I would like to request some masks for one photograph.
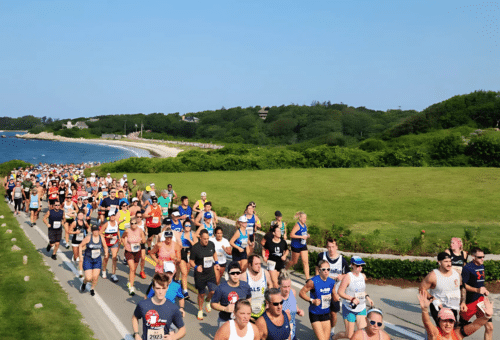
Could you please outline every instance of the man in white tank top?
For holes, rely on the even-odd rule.
[[[262,261],[258,255],[251,255],[248,259],[248,270],[242,274],[240,278],[241,281],[246,281],[250,287],[252,296],[251,301],[252,308],[251,321],[257,320],[265,311],[265,304],[264,293],[266,289],[272,288],[272,283],[269,272],[261,267]]]
[[[462,292],[462,286],[461,275],[455,270],[452,267],[450,254],[441,251],[438,255],[439,268],[432,271],[426,276],[420,285],[419,290],[421,292],[426,291],[428,299],[432,301],[430,308],[431,315],[436,323],[438,325],[438,312],[442,307],[451,309],[457,318],[459,312],[466,309],[465,300],[465,288]]]

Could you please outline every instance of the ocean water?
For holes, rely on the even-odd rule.
[[[0,163],[15,159],[22,160],[34,164],[45,163],[65,164],[87,162],[110,162],[131,157],[151,157],[150,153],[146,150],[136,148],[112,146],[102,144],[92,144],[63,142],[39,140],[26,140],[14,137],[21,132],[0,132],[0,135],[6,135],[8,138],[0,138]]]

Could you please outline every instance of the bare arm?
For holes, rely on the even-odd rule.
[[[228,340],[230,331],[229,322],[227,322],[223,324],[223,326],[218,329],[214,337],[214,340]],[[250,326],[251,324],[249,323],[248,325]]]
[[[426,330],[430,340],[436,339],[437,336],[439,332],[437,328],[432,322],[431,320],[428,312],[430,304],[430,301],[428,300],[426,291],[420,291],[418,297],[421,308],[422,313],[422,321]]]
[[[263,315],[256,320],[255,325],[259,330],[260,332],[260,338],[258,339],[265,340],[266,340],[268,335],[268,331],[266,321],[265,322]]]
[[[424,279],[421,283],[419,287],[419,292],[425,292],[427,297],[427,299],[432,299],[432,295],[428,292],[428,289],[434,288],[436,285],[436,276],[434,272],[435,271],[431,271]]]

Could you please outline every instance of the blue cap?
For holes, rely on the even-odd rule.
[[[366,264],[362,259],[361,257],[357,256],[352,256],[351,260],[351,264],[358,265],[356,266],[366,265]]]
[[[211,212],[205,212],[204,214],[204,218],[207,219],[211,219],[212,217],[212,216]]]

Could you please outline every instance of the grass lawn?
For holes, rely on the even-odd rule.
[[[231,215],[240,215],[249,201],[256,201],[258,216],[265,222],[274,219],[274,210],[281,210],[286,221],[293,223],[293,214],[300,210],[308,213],[308,225],[315,225],[321,228],[330,228],[334,224],[348,227],[356,233],[368,236],[375,232],[390,245],[394,243],[408,243],[424,229],[428,239],[436,237],[447,243],[452,236],[464,237],[464,227],[479,227],[478,242],[500,254],[500,242],[495,237],[500,231],[499,215],[500,191],[500,168],[394,168],[313,169],[302,169],[220,172],[141,174],[128,174],[129,179],[135,178],[144,183],[155,182],[158,190],[164,188],[171,182],[179,197],[186,194],[193,201],[199,198],[201,191],[206,191],[215,208],[227,207]],[[112,175],[119,178],[122,173]]]
[[[0,190],[0,215],[4,215],[5,219],[0,219],[0,225],[6,223],[7,227],[0,227],[0,339],[90,339],[94,339],[92,331],[81,322],[81,315],[70,301],[60,285],[54,281],[54,276],[43,263],[42,258],[33,245],[25,235],[3,199],[5,192],[2,186]],[[12,252],[10,249],[14,243],[10,239],[17,238],[16,245],[20,247],[22,251]],[[23,265],[23,255],[28,255],[28,265]],[[43,308],[37,309],[33,308],[36,303],[43,303]],[[30,277],[29,283],[24,281],[25,275]],[[11,229],[13,234],[7,234],[6,229]]]

